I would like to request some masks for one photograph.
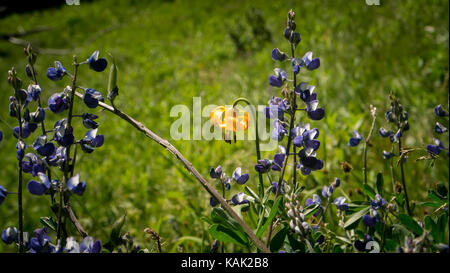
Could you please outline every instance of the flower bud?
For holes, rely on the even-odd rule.
[[[11,86],[16,90],[21,88],[22,84],[22,83],[21,79],[17,77],[17,74],[14,68],[12,68],[12,69],[8,71],[8,81]]]

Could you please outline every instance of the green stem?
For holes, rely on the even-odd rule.
[[[296,76],[294,73],[294,88],[293,97],[291,103],[292,113],[290,121],[287,147],[286,148],[286,155],[284,160],[282,169],[280,175],[274,201],[278,197],[280,192],[287,164],[290,152],[291,145],[293,137],[293,133],[292,132],[294,127],[296,108],[297,110],[296,101],[296,96],[295,92],[296,82]],[[271,237],[273,227],[273,223],[274,219],[273,218],[270,224],[266,241],[266,245],[269,245]],[[295,48],[293,44],[291,44],[291,52],[292,58],[295,58]],[[295,161],[294,170],[294,184],[296,184],[295,180],[296,178],[296,163]],[[294,156],[294,160],[296,161],[296,156]],[[295,147],[294,150],[295,152]]]
[[[61,185],[59,191],[59,204],[58,217],[57,236],[57,240],[61,239],[62,218],[62,210],[64,199],[64,184],[68,182],[69,177],[70,157],[70,153],[71,145],[68,145],[66,149],[66,157],[65,163],[63,168],[64,174],[64,181]],[[72,79],[72,85],[69,104],[69,109],[67,123],[67,127],[70,131],[73,114],[73,109],[75,93],[78,68],[79,64],[77,62],[76,56],[73,57],[74,65],[74,73]]]
[[[367,183],[367,146],[369,142],[373,132],[375,126],[376,116],[375,114],[372,114],[372,118],[373,116],[371,127],[368,135],[365,140],[364,144],[364,148],[363,165],[363,174],[364,180],[363,182],[365,186]]]
[[[400,159],[400,163],[401,175],[402,185],[405,195],[405,200],[407,211],[409,216],[412,216],[412,213],[410,209],[409,202],[406,185],[405,178],[403,163],[403,158],[401,153],[402,151],[402,145],[401,138],[399,138],[398,146]]]
[[[18,164],[19,169],[18,178],[18,214],[19,236],[19,253],[23,253],[24,251],[24,247],[23,226],[23,202],[22,179],[23,181],[22,174],[22,158],[20,158]],[[22,106],[20,102],[18,103],[18,107],[17,114],[18,112],[19,132],[19,142],[22,141],[23,130],[22,126],[23,126],[21,114],[21,110]]]
[[[235,107],[239,102],[243,102],[251,108],[252,114],[255,120],[255,127],[256,149],[257,161],[261,160],[260,143],[259,137],[258,116],[258,111],[253,108],[253,106],[248,99],[244,98],[238,98],[233,101],[232,107],[235,108]],[[264,193],[264,189],[263,178],[262,173],[258,173],[259,175],[259,190],[260,198],[262,198]]]

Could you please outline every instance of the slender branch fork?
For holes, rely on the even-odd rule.
[[[148,137],[162,146],[178,159],[194,178],[216,199],[217,199],[224,209],[237,221],[259,250],[265,253],[270,253],[269,249],[265,246],[263,242],[258,239],[250,227],[248,227],[245,223],[236,213],[216,189],[207,182],[207,181],[195,168],[170,142],[162,138],[146,127],[141,123],[137,121],[125,113],[103,102],[99,102],[99,106],[108,111],[114,114],[129,123]],[[83,98],[83,95],[73,90],[74,94],[79,98]]]

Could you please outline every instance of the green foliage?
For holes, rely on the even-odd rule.
[[[449,28],[448,1],[384,1],[377,7],[365,5],[364,1],[284,1],[273,3],[265,1],[133,1],[104,0],[81,3],[80,7],[63,5],[55,9],[12,15],[0,21],[0,32],[14,32],[42,25],[52,25],[52,30],[23,37],[41,48],[67,48],[67,54],[57,56],[40,54],[35,65],[39,82],[43,88],[43,104],[52,93],[62,91],[67,82],[50,82],[45,76],[46,69],[56,60],[62,61],[70,73],[73,52],[81,59],[86,58],[96,49],[113,54],[120,69],[116,82],[121,91],[114,104],[165,138],[170,139],[170,125],[176,119],[168,114],[173,105],[183,104],[192,109],[192,96],[202,96],[202,104],[229,104],[235,97],[245,96],[255,103],[266,104],[268,96],[276,95],[276,91],[267,87],[267,78],[273,66],[270,56],[272,48],[285,42],[279,30],[285,23],[286,7],[292,7],[299,15],[297,28],[304,38],[297,50],[298,56],[311,49],[321,60],[321,70],[300,79],[320,87],[321,105],[327,109],[324,121],[317,125],[321,132],[320,141],[325,146],[317,156],[325,161],[324,171],[300,178],[307,192],[318,191],[336,175],[343,180],[339,194],[346,195],[351,203],[345,224],[350,229],[358,225],[367,207],[356,202],[368,199],[358,191],[362,185],[360,147],[350,151],[347,144],[350,131],[367,127],[369,103],[377,107],[379,116],[375,129],[379,128],[387,103],[387,93],[393,89],[409,111],[411,127],[404,144],[409,147],[432,142],[433,106],[447,102]],[[84,196],[71,198],[72,205],[85,229],[94,237],[106,242],[110,239],[110,225],[127,210],[127,222],[124,227],[142,247],[149,243],[142,232],[145,227],[152,226],[166,242],[162,251],[202,251],[212,244],[214,237],[208,232],[214,224],[220,235],[229,235],[226,225],[213,222],[209,224],[201,219],[211,210],[208,204],[209,196],[178,163],[143,135],[107,113],[101,113],[99,130],[105,135],[105,145],[86,160],[80,153],[77,168],[86,179],[87,190]],[[448,188],[448,161],[441,157],[431,169],[427,160],[413,162],[421,153],[410,153],[405,167],[409,197],[419,205],[415,210],[415,219],[425,219],[425,229],[431,232],[434,241],[448,243],[448,231],[440,234],[446,213],[434,211],[449,201],[441,187],[425,192],[433,182],[445,182]],[[253,172],[254,142],[244,141],[231,145],[222,142],[201,140],[197,141],[173,141],[175,145],[205,177],[210,167],[220,164],[228,170],[240,166],[251,175],[247,186],[257,188],[257,173]],[[20,78],[25,79],[23,47],[0,40],[0,74],[4,76],[0,84],[1,119],[11,126],[14,122],[8,115],[8,97],[12,94],[6,80],[7,71],[14,64]],[[4,134],[0,147],[0,184],[13,192],[17,186],[15,143],[8,126],[0,120],[0,129]],[[381,152],[391,147],[374,133],[368,155],[368,180],[380,194],[379,175],[384,177],[384,192],[391,193],[389,161],[381,159]],[[51,213],[46,202],[25,193],[25,230],[30,232],[36,228],[51,223],[39,217]],[[98,89],[105,97],[109,91],[106,71],[100,74],[80,69],[80,86]],[[263,18],[270,38],[252,41],[252,28],[245,18],[249,8],[256,8]],[[16,204],[12,198],[0,206],[1,228],[17,225]],[[400,224],[391,226],[392,240],[386,240],[385,248],[393,251],[392,243],[401,244],[404,236],[418,230],[416,225],[405,219],[412,226],[406,229]],[[244,47],[252,48],[244,54],[237,52],[228,30],[239,23],[245,24]],[[284,240],[296,251],[305,251],[306,246],[289,231]],[[282,229],[272,236],[271,250],[281,245]],[[328,245],[331,252],[351,251],[340,243]],[[242,251],[243,245],[226,244],[226,251]],[[345,161],[354,167],[349,173],[343,172],[339,165]],[[338,221],[334,220],[327,225],[328,230],[339,230]],[[49,114],[47,118],[50,128],[60,116]],[[0,244],[0,252],[15,251],[14,247]],[[403,207],[403,192],[396,197],[397,206]],[[247,241],[236,233],[229,237],[242,243]],[[261,202],[265,205],[272,196],[269,189]],[[89,110],[80,105],[73,111],[78,114]],[[336,209],[330,205],[329,214],[335,215]],[[70,233],[76,234],[71,225],[66,225]],[[271,157],[273,153],[265,152],[262,157]],[[286,69],[291,65],[287,62],[281,65]],[[394,171],[398,181],[399,171],[395,167]],[[32,178],[26,175],[25,182]]]

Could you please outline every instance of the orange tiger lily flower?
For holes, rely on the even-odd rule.
[[[235,108],[222,106],[217,106],[210,114],[210,120],[212,124],[220,128],[225,129],[226,132],[244,131],[248,129],[249,121],[249,116],[248,112],[241,110]]]

